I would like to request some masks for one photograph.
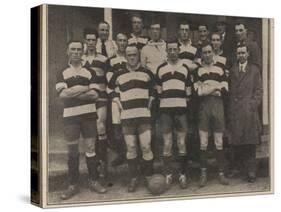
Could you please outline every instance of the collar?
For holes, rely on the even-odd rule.
[[[179,39],[178,41],[181,47],[182,46],[190,46],[192,43],[191,39],[188,40],[187,45],[186,45]]]
[[[126,65],[126,69],[131,72],[133,72],[137,71],[140,67],[141,66],[139,62],[138,64],[134,70],[130,69],[127,63]]]
[[[165,41],[161,39],[157,42],[156,42],[152,40],[148,41],[148,45],[153,46],[161,46],[166,45]]]
[[[246,67],[248,62],[246,60],[246,62],[242,64],[240,62],[239,65],[239,71],[241,71],[245,73],[246,71]],[[241,68],[242,68],[242,69],[241,70]]]

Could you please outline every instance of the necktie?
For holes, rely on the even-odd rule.
[[[102,42],[101,51],[102,55],[106,56],[107,58],[106,46],[105,45],[105,41],[100,41]]]
[[[244,72],[243,71],[243,66],[241,64],[239,67],[239,77],[241,77],[242,76]]]

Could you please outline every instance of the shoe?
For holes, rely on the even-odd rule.
[[[173,180],[172,174],[169,174],[165,176],[166,180],[166,184],[167,188],[171,187]]]
[[[137,178],[132,178],[129,183],[128,188],[128,192],[135,192],[138,184],[138,182]]]
[[[188,185],[187,183],[187,179],[186,175],[182,174],[180,174],[179,179],[179,184],[181,189],[186,189]]]
[[[125,162],[125,158],[123,156],[119,155],[111,162],[111,165],[114,167],[121,165]]]
[[[100,194],[106,193],[107,192],[106,188],[101,185],[98,181],[90,181],[89,183],[89,187],[91,191],[94,191]]]
[[[79,189],[77,185],[69,185],[66,191],[64,191],[60,198],[63,200],[65,200],[69,199],[75,195],[79,192]]]
[[[199,183],[199,187],[203,187],[206,186],[207,182],[207,174],[206,170],[201,170],[201,173]]]
[[[253,183],[256,181],[256,173],[254,172],[249,172],[248,175],[248,182]]]
[[[224,175],[224,173],[222,172],[220,172],[218,177],[220,184],[225,185],[229,185],[229,182]]]

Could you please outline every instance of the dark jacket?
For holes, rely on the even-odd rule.
[[[235,64],[230,71],[230,98],[228,116],[229,114],[230,122],[229,128],[230,134],[230,140],[231,144],[235,145],[252,144],[258,144],[260,140],[260,129],[261,129],[258,111],[258,107],[261,103],[262,99],[262,84],[260,72],[258,66],[253,64],[248,61],[246,68],[246,72],[241,75],[238,70],[238,64]]]

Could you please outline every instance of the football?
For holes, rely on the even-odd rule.
[[[166,188],[166,186],[165,177],[163,175],[159,174],[154,174],[148,181],[148,189],[151,193],[151,194],[155,195],[159,195],[165,192]]]

